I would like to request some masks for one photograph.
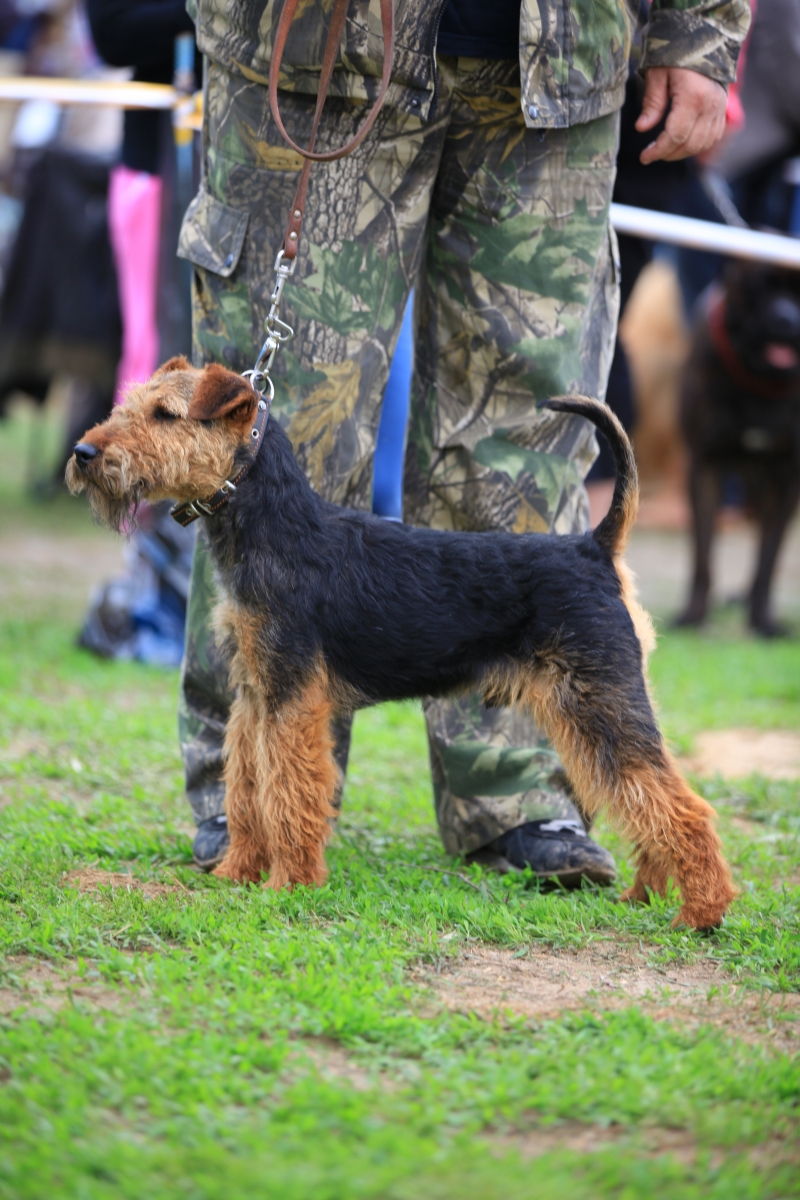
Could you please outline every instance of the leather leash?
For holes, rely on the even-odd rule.
[[[394,16],[392,0],[380,0],[382,29],[384,44],[381,84],[377,98],[364,123],[350,142],[335,151],[315,152],[314,147],[324,105],[328,92],[349,6],[349,0],[335,0],[325,48],[313,124],[308,147],[304,149],[298,146],[287,133],[279,111],[278,92],[280,67],[293,18],[301,0],[286,0],[282,10],[274,42],[269,74],[269,94],[271,113],[280,132],[287,144],[305,159],[291,211],[283,246],[283,257],[291,261],[296,257],[306,200],[309,175],[312,163],[335,161],[351,153],[361,144],[372,127],[384,102],[390,82],[394,50]]]
[[[264,323],[266,338],[252,370],[243,372],[258,396],[256,417],[251,433],[253,452],[247,463],[210,498],[185,502],[171,508],[171,516],[184,527],[203,515],[212,515],[226,502],[254,462],[262,443],[274,393],[274,386],[270,373],[277,349],[294,336],[294,331],[277,316],[285,282],[294,273],[311,167],[314,162],[332,162],[349,154],[361,144],[372,127],[384,102],[391,79],[395,34],[393,0],[380,0],[384,49],[381,82],[377,97],[365,121],[357,133],[345,146],[333,151],[315,152],[314,147],[345,25],[350,0],[335,0],[327,36],[313,121],[308,148],[300,148],[288,135],[279,112],[278,87],[280,68],[291,26],[301,0],[285,0],[276,32],[269,72],[269,96],[272,115],[283,138],[304,160],[282,246],[275,260],[276,281],[271,298],[271,306]]]

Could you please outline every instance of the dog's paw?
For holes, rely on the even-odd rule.
[[[791,636],[792,630],[786,624],[767,618],[760,619],[751,619],[750,625],[754,633],[761,637],[769,639],[787,638]]]
[[[628,888],[620,894],[619,899],[621,902],[650,904],[650,893],[644,885],[636,881],[632,886]]]
[[[684,905],[670,924],[672,928],[684,927],[702,932],[711,932],[720,928],[729,902],[720,904]]]
[[[263,873],[265,873],[267,868],[259,866],[251,862],[237,860],[227,856],[211,873],[218,878],[227,879],[239,884],[252,883],[256,884],[261,882]]]
[[[696,610],[690,607],[680,614],[673,618],[669,626],[674,629],[685,628],[697,628],[703,625],[706,619],[706,612]]]

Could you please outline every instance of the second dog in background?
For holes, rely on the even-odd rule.
[[[747,601],[750,626],[759,634],[772,637],[787,632],[772,616],[770,594],[779,550],[800,498],[800,272],[754,263],[738,262],[730,264],[720,285],[713,286],[702,300],[684,378],[680,421],[689,451],[689,488],[693,519],[694,577],[686,608],[676,622],[680,625],[701,625],[707,616],[711,578],[710,562],[715,518],[727,478],[736,477],[743,487],[746,506],[760,526],[760,545],[755,573]]]

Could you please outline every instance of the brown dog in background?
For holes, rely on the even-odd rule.
[[[694,626],[702,624],[707,615],[710,584],[710,559],[716,513],[726,477],[737,476],[743,485],[746,505],[759,524],[761,539],[755,576],[748,597],[749,624],[756,633],[770,637],[786,634],[770,613],[770,592],[780,546],[800,499],[800,271],[738,261],[729,266],[720,286],[714,286],[701,301],[691,352],[685,370],[680,420],[689,451],[689,491],[693,517],[694,577],[687,605],[675,624]]]

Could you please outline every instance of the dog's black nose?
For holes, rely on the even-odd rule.
[[[74,453],[78,466],[82,469],[86,467],[90,461],[94,459],[99,452],[97,447],[89,443],[77,443],[74,448]]]
[[[771,331],[776,337],[782,337],[792,341],[800,335],[800,307],[794,299],[785,296],[781,296],[774,299],[768,308],[768,319]]]

